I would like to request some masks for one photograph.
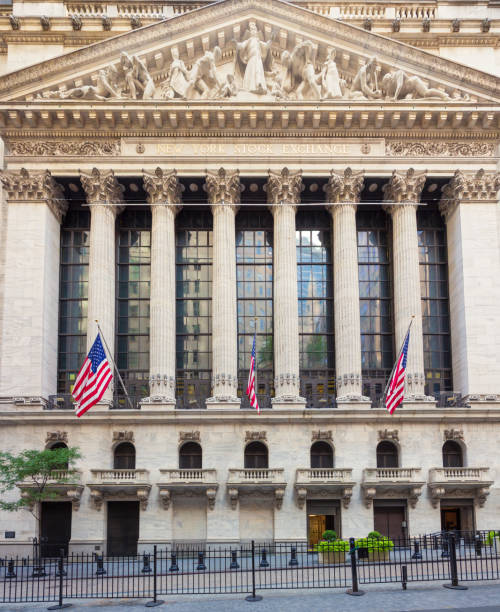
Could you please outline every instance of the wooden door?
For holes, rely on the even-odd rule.
[[[59,557],[61,547],[67,556],[68,550],[68,546],[71,536],[72,502],[42,502],[41,507],[41,532],[40,536],[41,546],[41,555],[44,557]]]
[[[374,522],[375,530],[380,532],[384,536],[386,536],[393,540],[403,540],[405,537],[405,529],[403,526],[405,519],[405,510],[404,506],[397,506],[393,507],[376,507],[374,510]]]
[[[441,527],[443,531],[457,531],[461,530],[460,509],[458,508],[445,508],[441,510]]]
[[[124,556],[137,554],[137,543],[139,535],[139,502],[131,501],[122,501],[118,502],[108,502],[107,545],[107,556]]]
[[[308,515],[309,529],[308,531],[309,535],[309,544],[312,548],[320,541],[323,533],[326,529],[326,519],[325,515]]]

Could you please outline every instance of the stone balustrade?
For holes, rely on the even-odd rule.
[[[489,479],[490,471],[488,467],[451,467],[443,468],[439,467],[429,469],[429,479],[428,484],[431,494],[431,500],[434,507],[438,507],[439,503],[442,498],[462,496],[467,497],[473,496],[479,507],[483,507],[493,481]]]
[[[411,482],[420,480],[421,468],[367,468],[363,470],[363,481],[388,482]]]
[[[449,467],[447,468],[433,468],[429,470],[429,483],[442,482],[448,482],[452,483],[463,482],[488,482],[489,468],[485,467]]]
[[[284,480],[284,469],[277,469],[260,468],[256,469],[229,469],[228,483],[249,483],[253,482],[258,483],[262,482],[269,483],[282,483]]]
[[[257,492],[262,495],[273,495],[276,509],[281,509],[285,490],[287,485],[284,475],[284,469],[253,468],[251,469],[228,469],[227,491],[230,502],[233,509],[237,508],[238,499],[240,494],[256,493]]]
[[[415,508],[417,502],[425,483],[422,479],[421,472],[421,468],[399,468],[364,468],[361,485],[366,507],[370,508],[375,497],[391,495],[395,494],[407,498],[412,508]]]
[[[217,471],[214,469],[177,469],[173,470],[167,469],[159,469],[162,476],[162,481],[168,483],[180,483],[184,484],[195,483],[212,483],[217,481]]]
[[[312,483],[335,484],[342,484],[350,482],[352,479],[352,468],[307,468],[303,469],[297,469],[296,474],[296,485]]]
[[[307,499],[308,495],[326,491],[331,495],[335,497],[339,497],[342,501],[344,508],[348,508],[352,495],[353,488],[355,484],[352,480],[352,468],[301,468],[296,471],[295,489],[298,507],[302,509]]]
[[[73,510],[79,510],[81,495],[84,487],[81,483],[82,478],[82,474],[80,470],[70,470],[64,469],[62,470],[52,470],[53,478],[49,478],[45,485],[46,490],[50,492],[58,501],[71,501],[73,505]],[[21,482],[17,483],[17,487],[21,490],[21,498],[29,499],[31,495],[29,491],[38,490],[37,477],[32,478],[27,478]],[[40,476],[40,480],[43,480],[44,476]]]
[[[145,483],[149,482],[149,471],[144,469],[111,469],[107,470],[95,469],[90,470],[94,480],[97,483],[131,483],[135,482],[140,483]]]

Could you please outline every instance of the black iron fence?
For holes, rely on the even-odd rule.
[[[464,588],[459,582],[500,579],[500,531],[479,531],[475,532],[450,532],[426,535],[410,539],[392,541],[390,545],[367,540],[338,541],[325,550],[315,550],[304,543],[249,544],[231,547],[200,546],[196,548],[186,545],[154,546],[152,551],[126,557],[105,557],[97,554],[77,553],[65,556],[62,549],[59,557],[39,558],[4,557],[0,559],[0,603],[27,602],[48,602],[79,598],[144,598],[157,602],[162,595],[233,593],[249,594],[249,600],[257,600],[256,592],[271,589],[340,588],[356,593],[361,585],[376,583],[400,583],[404,589],[408,583],[419,581],[449,581],[448,587]]]

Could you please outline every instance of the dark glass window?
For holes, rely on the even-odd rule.
[[[362,364],[363,386],[363,394],[376,399],[382,396],[385,384],[393,365],[392,292],[388,222],[386,214],[380,210],[364,210],[361,206],[357,213],[358,259]]]
[[[84,360],[86,351],[88,282],[90,212],[86,210],[71,210],[64,216],[61,232],[60,263],[59,308],[58,365],[58,393],[70,393],[72,389],[78,372]]]
[[[134,445],[128,442],[119,443],[116,447],[114,451],[114,469],[135,469],[136,461],[136,456],[135,449]]]
[[[273,395],[273,236],[272,232],[273,222],[271,214],[266,210],[242,210],[237,214],[236,223],[237,300],[238,332],[238,369],[239,387],[238,394],[242,399],[241,408],[249,407],[248,398],[245,393],[248,379],[248,374],[254,334],[256,331],[256,381],[258,402],[261,408],[270,407],[271,396]]]
[[[179,451],[179,469],[202,469],[202,449],[200,445],[194,442],[187,442],[183,444]]]
[[[151,232],[151,213],[148,209],[134,210],[127,210],[118,217],[119,233],[117,265],[118,269],[117,326],[117,365],[130,396],[138,400],[149,395],[149,338],[150,316]],[[115,383],[115,391],[119,397],[123,394],[121,386]],[[127,403],[123,401],[123,407],[127,407]]]
[[[314,443],[311,447],[310,455],[311,463],[311,468],[334,468],[334,462],[333,451],[330,445],[326,442],[322,441],[319,441]]]
[[[301,381],[301,392],[307,400],[308,406],[318,408],[332,405],[335,388],[334,357],[333,290],[331,241],[331,217],[327,211],[301,210],[296,215],[296,241],[297,259],[300,373]]]
[[[211,382],[211,307],[212,285],[212,216],[209,210],[184,209],[178,214],[176,233],[176,352],[177,374],[177,406],[184,408],[204,408],[204,401],[210,396]]]
[[[441,392],[452,391],[451,349],[449,307],[447,250],[446,231],[444,220],[438,211],[427,207],[417,212],[419,249],[422,317],[424,352],[424,364],[426,380],[425,393],[438,397]]]
[[[63,442],[55,442],[50,448],[50,450],[54,450],[59,449],[68,448],[66,444]],[[67,462],[63,462],[59,467],[59,469],[65,469],[67,470],[69,466]]]
[[[443,467],[447,468],[458,467],[463,467],[463,457],[462,450],[460,446],[456,441],[449,440],[444,443],[442,450],[443,458]]]
[[[251,442],[246,446],[244,456],[244,465],[245,469],[268,469],[268,449],[262,442]]]
[[[396,446],[391,442],[383,441],[378,444],[376,452],[377,464],[377,468],[393,468],[398,467],[398,451]]]

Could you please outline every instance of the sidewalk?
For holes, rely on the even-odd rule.
[[[443,588],[441,584],[431,583],[410,584],[405,592],[401,587],[385,585],[367,585],[364,597],[353,597],[346,595],[344,591],[339,589],[324,589],[288,591],[259,591],[264,600],[254,603],[246,602],[243,595],[210,595],[162,596],[166,603],[157,610],[170,609],[174,612],[236,612],[242,611],[253,612],[433,612],[444,612],[450,610],[465,612],[500,612],[500,582],[476,582],[466,585],[470,588],[466,591],[456,591]],[[108,609],[112,612],[120,612],[128,610],[143,610],[146,600],[64,600],[72,603],[74,611],[97,612]],[[34,604],[0,604],[0,612],[20,610],[32,612],[46,610],[50,603],[38,603]]]

